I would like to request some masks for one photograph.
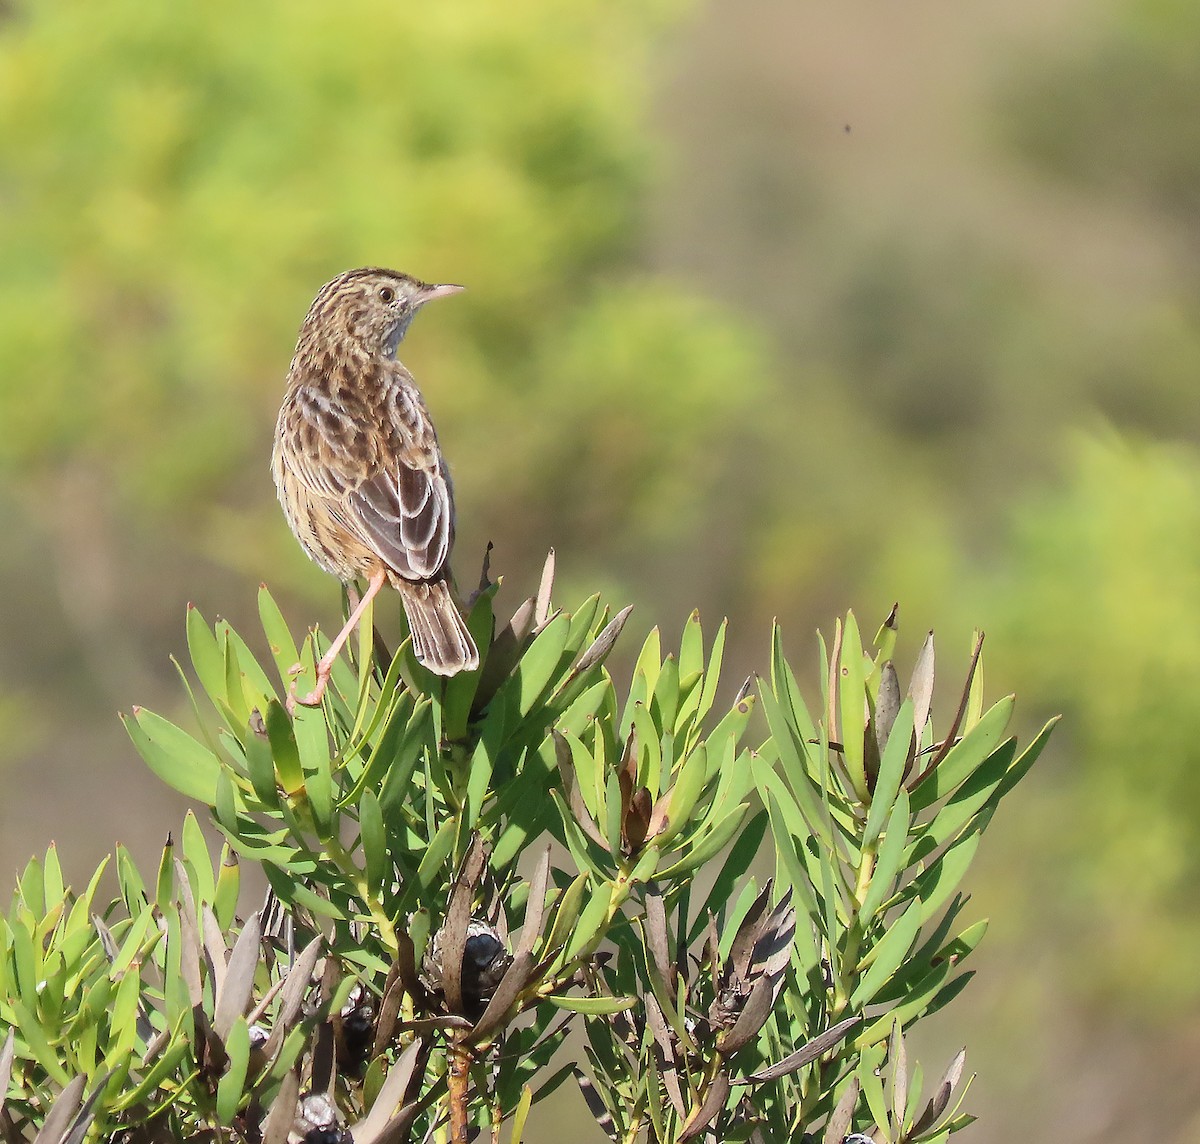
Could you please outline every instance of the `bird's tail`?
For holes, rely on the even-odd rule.
[[[478,651],[454,600],[447,579],[417,582],[396,578],[412,636],[414,654],[421,663],[437,675],[450,676],[477,668],[479,664]]]

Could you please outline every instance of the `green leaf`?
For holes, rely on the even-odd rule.
[[[60,1063],[58,1051],[52,1047],[44,1032],[40,1019],[17,997],[12,997],[9,1001],[22,1040],[40,1065],[54,1082],[62,1088],[69,1084],[70,1078]]]
[[[573,958],[588,950],[604,936],[604,932],[607,927],[609,907],[611,902],[613,888],[607,885],[595,886],[591,895],[583,906],[568,943],[559,959],[559,965],[566,965]]]
[[[454,819],[446,819],[429,843],[418,868],[416,878],[421,888],[428,888],[432,886],[434,879],[452,853],[456,832],[456,823]]]
[[[997,802],[1007,794],[1012,788],[1029,770],[1040,755],[1048,740],[1050,735],[1061,717],[1057,715],[1047,723],[1006,772],[996,796]]]
[[[657,798],[660,792],[663,756],[657,727],[646,704],[637,703],[633,709],[633,724],[637,734],[638,762],[638,782],[649,789],[652,798]]]
[[[169,786],[185,796],[210,806],[215,804],[217,780],[222,771],[220,762],[213,752],[184,731],[157,715],[143,708],[134,707],[131,719],[122,713],[121,719],[136,748],[152,771]]]
[[[511,685],[516,685],[517,707],[521,717],[527,716],[559,670],[569,631],[570,621],[565,615],[558,615],[536,637],[517,665],[512,678],[515,683],[505,685],[505,690]]]
[[[930,919],[958,887],[975,857],[982,835],[976,830],[959,839],[951,846],[923,873],[915,879],[909,890],[921,906],[922,921]]]
[[[236,855],[227,845],[222,848],[221,860],[212,901],[213,911],[222,929],[229,929],[234,923],[237,905],[240,893],[240,866]]]
[[[606,779],[604,818],[601,824],[611,855],[618,860],[621,853],[622,803],[617,770],[609,770]]]
[[[226,1070],[218,1082],[216,1098],[217,1117],[222,1125],[229,1126],[233,1124],[242,1096],[246,1078],[250,1052],[250,1039],[246,1018],[239,1015],[234,1022],[224,1046],[229,1059]]]
[[[225,621],[222,626],[229,647],[236,652],[237,680],[240,687],[241,698],[247,708],[247,717],[251,708],[261,708],[266,699],[276,699],[276,689],[241,636]]]
[[[238,802],[233,782],[227,769],[222,769],[217,778],[216,796],[213,807],[215,817],[218,823],[228,829],[236,831],[239,819],[238,810]]]
[[[862,837],[862,845],[865,849],[874,845],[890,815],[903,779],[906,764],[913,741],[913,704],[911,699],[906,699],[902,704],[893,726],[880,762],[880,767]]]
[[[611,679],[606,676],[588,686],[575,697],[555,722],[555,728],[561,733],[582,737],[588,724],[597,718],[604,701],[613,694],[613,685]]]
[[[953,791],[985,761],[1000,742],[1011,718],[1015,704],[1015,697],[1010,695],[996,703],[962,739],[953,747],[933,770],[917,784],[910,794],[913,813],[919,813]]]
[[[432,749],[432,703],[427,699],[422,699],[412,708],[406,723],[401,716],[410,709],[407,702],[397,708],[396,714],[389,722],[371,759],[370,770],[375,773],[378,759],[386,769],[380,796],[380,803],[386,822],[397,821],[404,805],[411,792],[412,776],[426,748]]]
[[[880,907],[891,896],[896,879],[902,867],[907,844],[910,821],[908,792],[901,788],[897,794],[883,836],[883,841],[878,850],[870,884],[859,909],[860,922],[865,925],[873,918]],[[911,728],[906,725],[905,732]]]
[[[933,818],[928,822],[911,848],[909,860],[911,864],[933,853],[962,833],[968,832],[977,825],[977,816],[995,809],[1000,785],[1012,762],[1016,747],[1015,740],[1009,739],[999,746],[953,794],[937,811]]]
[[[872,1045],[868,1048],[875,1051],[863,1051],[856,1072],[861,1088],[861,1092],[866,1101],[870,1113],[877,1125],[884,1126],[888,1125],[887,1104],[884,1092],[881,1069],[884,1056],[883,1045]],[[890,1033],[892,1018],[888,1017],[879,1019],[887,1022],[887,1028]]]
[[[304,773],[302,768],[293,724],[282,705],[275,699],[268,703],[265,719],[265,725],[279,783],[288,795],[295,796],[304,787]],[[297,716],[303,710],[298,707]]]
[[[670,866],[660,871],[659,876],[665,881],[696,869],[722,850],[737,831],[749,808],[747,804],[742,804],[717,821],[715,825],[701,830],[698,834],[688,841],[688,850]]]
[[[706,785],[707,765],[707,749],[702,743],[686,757],[674,776],[674,783],[669,795],[666,825],[655,838],[664,850],[669,841],[682,831],[684,827],[691,825],[690,817]]]
[[[111,1033],[103,1064],[104,1069],[112,1069],[123,1066],[127,1069],[137,1041],[138,1008],[141,986],[138,971],[130,970],[118,978],[110,1009]]]
[[[365,864],[365,874],[368,886],[377,895],[382,891],[388,878],[389,866],[384,818],[379,801],[372,790],[364,790],[359,809],[359,824]]]
[[[818,795],[807,777],[803,774],[798,775],[796,784],[789,790],[764,757],[759,755],[752,760],[752,777],[765,803],[768,793],[778,800],[786,819],[789,830],[798,841],[813,835],[823,847],[832,850],[834,843],[829,824]]]
[[[603,795],[603,785],[601,781],[601,769],[593,755],[578,737],[570,733],[563,733],[563,738],[570,750],[572,766],[576,777],[576,784],[583,802],[594,822],[599,823],[603,822],[608,812]]]
[[[607,997],[582,997],[558,995],[546,996],[547,1001],[557,1008],[591,1016],[610,1015],[630,1009],[638,1003],[638,998],[633,996]]]
[[[549,952],[556,950],[565,944],[573,931],[580,913],[584,889],[588,883],[588,875],[580,873],[559,897],[554,919],[548,935],[545,948]]]
[[[759,851],[768,823],[768,816],[766,810],[760,810],[738,834],[703,904],[697,914],[688,935],[688,945],[697,941],[707,922],[707,917],[710,912],[715,916],[722,910],[732,895],[735,883],[744,876]]]
[[[260,621],[281,682],[285,690],[290,687],[291,679],[289,672],[300,660],[299,652],[285,620],[281,612],[265,584],[261,584],[258,595],[258,605]]]
[[[864,656],[858,626],[854,615],[851,611],[847,616],[843,635],[839,668],[839,708],[840,738],[847,770],[859,801],[865,805],[869,800],[865,771],[864,738],[866,703]]]
[[[627,880],[630,885],[644,884],[655,877],[661,854],[659,846],[656,841],[646,846],[629,872]]]
[[[150,900],[145,885],[129,852],[123,845],[117,844],[117,872],[123,900],[127,911],[131,917],[136,917]]]
[[[912,903],[896,921],[891,923],[880,940],[860,963],[860,970],[865,969],[850,997],[850,1009],[856,1011],[869,1002],[887,983],[903,962],[918,934],[921,924],[922,904],[917,901]]]
[[[449,741],[457,741],[465,736],[473,703],[486,660],[486,653],[492,639],[495,625],[493,603],[499,584],[493,584],[477,597],[467,618],[467,627],[480,653],[481,666],[471,672],[459,672],[447,680],[443,696],[444,722],[443,734]]]
[[[275,810],[279,805],[279,792],[270,742],[265,733],[255,731],[252,719],[248,724],[242,740],[246,762],[247,774],[255,794],[266,809]]]
[[[776,852],[776,881],[781,885],[791,885],[802,911],[819,922],[824,919],[818,901],[818,882],[808,868],[803,851],[803,843],[793,835],[787,824],[787,817],[775,792],[770,792],[765,795]]]
[[[680,703],[680,675],[677,660],[669,654],[663,661],[651,700],[650,707],[660,734],[673,732]]]
[[[215,891],[215,880],[212,865],[212,861],[203,832],[194,813],[189,810],[186,814],[182,831],[182,843],[183,859],[191,880],[194,897],[199,901],[212,903]]]
[[[190,658],[196,675],[205,691],[216,705],[227,703],[224,658],[213,631],[195,606],[188,603],[186,619],[186,635]]]
[[[712,708],[719,682],[727,630],[727,621],[723,619],[719,627],[710,652],[704,676],[699,702],[695,716],[698,721],[703,720]]]
[[[512,1116],[512,1126],[510,1138],[510,1144],[522,1144],[524,1127],[533,1098],[531,1087],[527,1084],[522,1087],[521,1096]]]
[[[492,795],[491,780],[504,742],[504,728],[501,721],[493,719],[485,722],[469,764],[466,787],[464,812],[466,821],[473,826],[479,822],[484,802]]]
[[[130,969],[135,960],[142,962],[150,948],[162,938],[162,932],[157,929],[147,938],[148,933],[155,922],[155,907],[148,904],[134,916],[121,941],[120,947],[113,959],[109,974],[115,979]]]
[[[164,847],[161,855],[156,879],[155,902],[160,911],[168,910],[174,897],[174,855],[175,847],[172,839],[169,835],[167,843]]]
[[[740,742],[745,732],[755,706],[755,697],[747,696],[733,705],[707,737],[710,755],[710,763],[718,761],[721,756],[712,749],[729,738],[736,744]]]
[[[192,1046],[183,1032],[183,1023],[195,1020],[190,1009],[179,1015],[173,1028],[168,1046],[157,1056],[150,1067],[132,1087],[122,1088],[109,1107],[115,1113],[141,1105],[149,1099],[166,1079],[174,1074],[186,1055],[192,1051]]]
[[[63,876],[57,853],[56,844],[52,842],[48,848],[43,866],[43,878],[44,894],[47,910],[51,909],[55,904],[63,902],[66,892]]]
[[[645,696],[647,701],[653,695],[662,663],[661,638],[659,628],[655,627],[648,634],[634,666],[634,677],[641,675],[645,682]]]
[[[681,679],[689,677],[694,673],[701,673],[705,669],[703,638],[699,610],[693,610],[686,621],[680,638],[679,675]]]
[[[269,883],[284,906],[299,906],[321,917],[326,917],[342,922],[349,920],[346,911],[333,902],[317,893],[303,882],[297,880],[293,872],[287,869],[282,869],[272,864],[264,864],[263,869]]]
[[[569,807],[558,790],[550,790],[550,798],[556,810],[563,829],[562,838],[578,868],[591,874],[600,880],[606,876],[607,868],[614,854],[619,854],[619,848],[613,853],[603,858],[601,848],[593,844],[576,821]],[[505,831],[502,841],[506,841],[511,832],[511,828]]]

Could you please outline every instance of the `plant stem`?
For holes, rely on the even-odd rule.
[[[849,926],[840,970],[835,970],[836,984],[832,1013],[836,1017],[843,1012],[852,989],[848,980],[856,970],[864,932],[860,916],[861,907],[870,888],[876,860],[876,848],[872,846],[862,850],[853,893],[854,913]]]
[[[468,1144],[468,1106],[467,1102],[469,1078],[470,1051],[457,1032],[449,1043],[448,1054],[447,1096],[449,1108],[450,1134],[450,1144]]]
[[[333,838],[324,844],[326,852],[346,879],[352,884],[358,896],[368,910],[390,955],[394,958],[398,950],[398,944],[393,923],[384,910],[382,904],[371,891],[365,876],[357,867],[346,850]]]

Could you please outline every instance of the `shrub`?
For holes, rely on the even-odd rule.
[[[135,745],[156,776],[207,807],[225,842],[215,862],[192,814],[148,881],[118,848],[116,900],[99,904],[100,870],[81,895],[65,887],[54,849],[25,869],[0,932],[0,1084],[8,1139],[253,1140],[467,1140],[476,1128],[521,1141],[531,1107],[573,1077],[600,1127],[615,1141],[822,1139],[831,1144],[858,1130],[884,1141],[940,1141],[965,1125],[962,1052],[922,1104],[922,1070],[906,1054],[905,1031],[949,1002],[972,975],[961,967],[984,935],[984,921],[961,928],[961,882],[997,805],[1038,756],[1049,726],[1022,753],[1006,734],[1013,697],[984,709],[976,649],[950,729],[933,732],[934,642],[925,641],[905,697],[893,665],[895,610],[865,654],[853,614],[835,628],[816,713],[805,704],[774,630],[767,677],[746,682],[729,703],[719,701],[724,623],[707,644],[696,613],[686,622],[678,651],[664,655],[657,630],[647,636],[626,689],[618,689],[604,662],[629,620],[592,597],[570,613],[552,607],[553,556],[538,591],[505,623],[495,622],[496,585],[483,580],[468,622],[485,655],[480,670],[444,680],[427,673],[404,642],[394,657],[368,636],[355,661],[339,660],[322,708],[286,711],[287,689],[312,682],[319,632],[298,647],[265,586],[258,602],[273,665],[261,665],[235,630],[188,609],[187,636],[196,689],[181,670],[199,728],[197,736],[142,708],[124,720]],[[265,907],[239,921],[240,862],[260,867],[271,887]],[[563,1046],[572,1027],[582,1029],[584,1062]],[[762,884],[750,871],[760,853],[775,865]]]

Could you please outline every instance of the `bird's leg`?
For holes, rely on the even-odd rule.
[[[293,682],[288,701],[288,710],[294,713],[295,704],[314,707],[319,705],[331,674],[333,664],[349,636],[361,620],[368,606],[385,582],[386,572],[382,568],[369,579],[367,590],[351,613],[344,626],[316,667],[316,687],[307,695],[299,698],[295,693],[295,682]]]

